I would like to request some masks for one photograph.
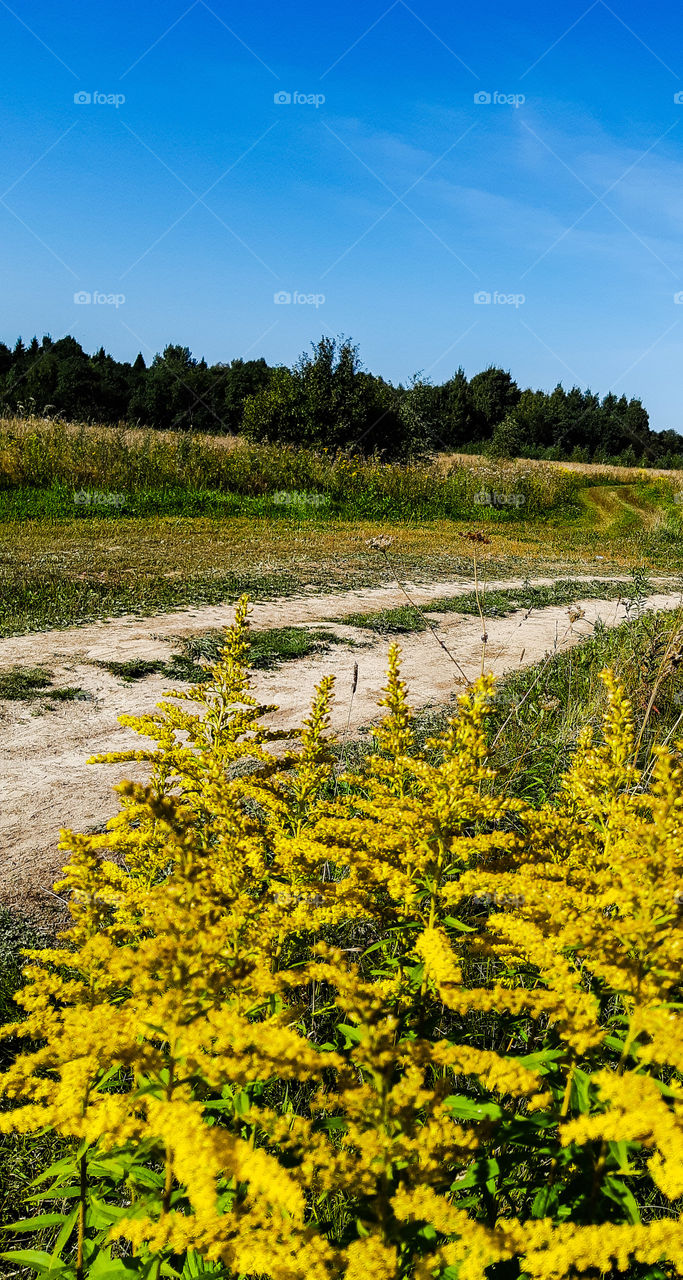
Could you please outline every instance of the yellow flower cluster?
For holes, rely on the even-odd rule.
[[[383,720],[362,765],[335,778],[334,744],[328,728],[333,678],[322,680],[303,726],[284,732],[267,729],[246,668],[248,608],[241,600],[219,663],[189,692],[169,694],[154,715],[125,720],[155,746],[98,760],[146,760],[150,782],[119,786],[120,808],[102,835],[63,834],[69,859],[60,888],[70,895],[72,924],[60,947],[29,954],[19,1020],[1,1033],[31,1038],[3,1075],[0,1131],[34,1134],[50,1128],[75,1152],[53,1183],[56,1200],[75,1170],[80,1211],[57,1243],[75,1254],[77,1276],[116,1275],[121,1241],[127,1242],[126,1273],[187,1277],[222,1268],[225,1275],[280,1280],[438,1280],[489,1280],[499,1266],[538,1280],[625,1274],[641,1264],[673,1278],[683,1266],[683,1022],[680,993],[683,950],[679,893],[683,866],[683,777],[676,752],[661,749],[648,786],[636,769],[631,708],[607,672],[609,708],[600,740],[585,734],[555,802],[537,808],[502,794],[485,739],[491,679],[461,697],[446,730],[418,750],[397,648],[391,648]],[[659,1215],[643,1221],[641,1209],[655,1197]]]

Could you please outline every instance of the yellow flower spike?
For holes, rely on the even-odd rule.
[[[486,1280],[496,1263],[509,1263],[534,1280],[626,1275],[635,1262],[675,1275],[683,1269],[683,1226],[674,1202],[683,1194],[683,1085],[681,884],[683,867],[683,774],[675,752],[660,748],[648,783],[634,769],[631,708],[611,676],[603,735],[585,735],[556,798],[537,808],[501,793],[486,739],[490,678],[463,695],[445,731],[418,750],[397,648],[393,647],[375,751],[337,781],[329,716],[333,678],[322,680],[303,725],[281,733],[264,729],[246,668],[247,604],[242,600],[218,665],[187,697],[131,724],[153,738],[152,749],[125,756],[149,763],[149,784],[121,784],[118,811],[102,835],[63,834],[63,848],[72,854],[62,880],[73,918],[62,945],[27,954],[19,1017],[1,1032],[5,1039],[28,1037],[2,1076],[1,1132],[31,1135],[49,1129],[73,1144],[88,1144],[85,1185],[99,1198],[98,1166],[109,1152],[125,1172],[116,1192],[129,1207],[112,1231],[152,1269],[213,1264],[230,1272],[289,1280],[430,1279],[451,1267],[461,1280]],[[635,1197],[656,1194],[670,1205],[657,1220],[632,1223],[610,1192],[611,1180],[629,1177]],[[592,1162],[591,1194],[580,1203],[582,1223],[565,1217],[562,1199],[581,1161]],[[300,740],[281,755],[272,749],[279,738]],[[523,1193],[513,1183],[516,1163],[525,1168]]]

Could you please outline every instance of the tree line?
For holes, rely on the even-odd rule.
[[[683,466],[683,435],[673,430],[653,432],[641,400],[557,385],[552,392],[520,388],[509,372],[492,365],[468,379],[461,367],[444,383],[436,384],[418,374],[405,386],[396,386],[364,369],[356,346],[346,338],[322,338],[290,368],[269,366],[264,358],[212,364],[194,357],[186,346],[169,345],[147,365],[141,353],[133,362],[116,361],[102,349],[90,356],[72,336],[54,341],[47,335],[26,345],[19,339],[13,349],[0,342],[0,409],[5,413],[47,413],[74,420],[242,435],[253,441],[298,443],[313,447],[350,450],[397,459],[438,451],[456,450],[556,460],[601,461],[632,465]]]

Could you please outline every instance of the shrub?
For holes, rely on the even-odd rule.
[[[631,708],[610,674],[603,735],[584,734],[555,801],[538,807],[496,792],[485,732],[493,682],[485,678],[463,695],[446,729],[418,750],[395,646],[373,750],[354,771],[336,776],[328,724],[333,678],[322,680],[303,726],[288,731],[265,728],[246,672],[247,606],[243,599],[211,677],[148,716],[121,721],[154,740],[154,748],[94,758],[149,761],[150,785],[120,784],[121,809],[101,835],[64,834],[63,848],[72,854],[60,888],[71,896],[72,926],[61,947],[29,954],[21,1024],[4,1029],[42,1040],[5,1071],[2,1128],[34,1135],[50,1128],[75,1146],[43,1179],[42,1197],[74,1198],[51,1219],[64,1277],[195,1276],[205,1273],[290,1280],[567,1278],[583,1275],[674,1277],[683,1268],[683,1126],[680,891],[683,779],[677,753],[662,747],[647,786],[635,767]],[[12,1250],[4,1258],[47,1271],[50,1254]],[[272,744],[299,739],[274,756]]]
[[[347,340],[323,338],[313,348],[312,356],[304,353],[292,370],[278,369],[272,374],[269,384],[245,401],[243,416],[243,431],[247,439],[349,450],[401,460],[425,450],[426,431],[412,399],[400,395],[388,383],[361,370],[356,347]]]

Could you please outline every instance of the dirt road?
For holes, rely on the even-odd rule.
[[[38,916],[50,905],[49,890],[64,860],[57,846],[61,826],[88,830],[102,825],[117,807],[111,786],[123,777],[145,778],[142,765],[87,766],[90,754],[144,745],[137,735],[117,724],[118,715],[151,712],[168,686],[168,677],[153,675],[129,685],[94,664],[100,660],[169,659],[177,646],[174,640],[229,623],[233,609],[228,605],[191,609],[145,618],[123,617],[81,627],[0,639],[0,666],[45,664],[54,674],[55,684],[78,686],[89,695],[87,701],[65,702],[45,711],[34,702],[1,702],[0,783],[2,802],[0,817],[0,902]],[[359,611],[373,611],[405,603],[405,595],[395,586],[324,596],[298,597],[254,605],[251,622],[255,628],[322,623],[359,647],[333,646],[329,651],[253,675],[255,695],[280,707],[270,720],[274,725],[294,725],[308,707],[315,684],[328,672],[337,677],[332,727],[340,734],[349,722],[352,734],[378,718],[377,703],[384,685],[388,640],[368,631],[329,621]],[[518,612],[506,618],[487,619],[486,669],[498,675],[540,660],[549,651],[566,649],[590,635],[598,617],[611,627],[624,618],[625,608],[614,600],[577,600],[585,615],[572,625],[565,606]],[[404,670],[414,707],[447,702],[458,688],[459,671],[430,632],[400,636]],[[481,623],[477,617],[450,613],[428,615],[469,680],[475,678],[481,666]],[[407,586],[418,603],[471,592],[471,580]],[[649,598],[648,608],[665,609],[681,605],[680,593],[663,592]],[[349,706],[354,662],[359,663],[358,689]],[[521,581],[507,581],[493,586],[521,587]]]

